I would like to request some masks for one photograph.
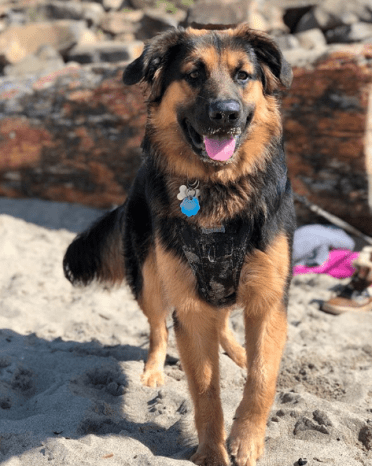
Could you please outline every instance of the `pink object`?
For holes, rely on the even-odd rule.
[[[331,250],[329,254],[328,258],[326,262],[319,266],[311,267],[300,265],[294,267],[293,271],[293,275],[316,273],[317,274],[327,274],[333,277],[338,278],[346,278],[351,277],[354,273],[356,269],[352,266],[352,262],[359,257],[360,252],[352,252],[349,250]]]
[[[216,139],[210,139],[205,136],[204,140],[206,151],[209,157],[214,160],[221,161],[225,161],[229,159],[233,155],[235,148],[236,142],[234,137],[229,139],[225,139],[220,141]]]

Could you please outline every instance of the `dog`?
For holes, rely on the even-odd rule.
[[[142,378],[143,385],[155,387],[164,383],[163,370],[166,354],[167,336],[166,317],[173,310],[174,327],[182,366],[186,374],[194,406],[199,445],[191,461],[202,466],[227,466],[232,459],[237,466],[254,466],[263,451],[266,422],[275,395],[277,374],[286,337],[286,313],[291,272],[291,251],[295,220],[291,186],[288,178],[283,144],[279,92],[291,84],[292,72],[277,46],[267,35],[241,24],[237,26],[197,26],[170,30],[157,36],[147,43],[141,56],[127,66],[123,78],[125,85],[144,84],[147,89],[148,118],[142,147],[144,159],[125,203],[109,213],[71,243],[64,257],[64,273],[72,283],[87,285],[94,280],[112,284],[127,282],[150,324],[150,347]],[[242,401],[237,409],[229,437],[226,443],[219,385],[219,345],[241,368],[247,368],[248,373]],[[245,349],[236,342],[228,324],[229,313],[236,305],[243,309],[246,336]]]

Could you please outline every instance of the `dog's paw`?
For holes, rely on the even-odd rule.
[[[265,430],[258,428],[250,423],[234,423],[231,432],[228,442],[230,455],[232,456],[234,466],[256,466],[257,459],[260,457],[264,449],[264,438]]]
[[[189,459],[197,465],[202,466],[229,466],[230,464],[229,458],[226,449],[224,445],[217,446],[203,445],[199,445],[196,453]]]
[[[146,386],[155,388],[159,386],[164,385],[164,375],[162,370],[157,370],[153,369],[151,370],[146,370],[146,368],[144,372],[141,376],[141,380],[142,384]]]

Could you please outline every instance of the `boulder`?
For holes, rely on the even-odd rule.
[[[107,209],[123,202],[141,161],[140,143],[143,137],[146,118],[146,111],[140,87],[125,87],[122,82],[123,69],[112,65],[101,65],[97,68],[87,66],[68,68],[39,79],[24,81],[11,81],[1,77],[0,92],[0,150],[3,155],[0,160],[0,195],[15,197],[36,197],[53,200],[64,200]],[[11,100],[13,105],[6,105]],[[15,102],[22,103],[18,107]]]
[[[372,45],[339,46],[316,60],[311,67],[303,68],[295,67],[292,87],[286,94],[283,100],[284,123],[287,158],[294,191],[332,213],[342,218],[369,235],[372,234],[372,220],[368,202],[368,194],[372,189]],[[309,222],[313,217],[307,210],[299,206],[298,213],[301,222]]]
[[[138,28],[135,34],[136,38],[143,41],[150,39],[155,35],[161,32],[177,27],[181,22],[185,20],[186,16],[185,12],[181,10],[176,11],[174,14],[170,13],[166,13],[164,9],[159,8],[157,9],[146,9],[143,16],[140,21]]]
[[[128,42],[111,41],[96,42],[98,43],[77,45],[69,52],[67,57],[69,61],[77,62],[83,64],[105,62],[116,62],[129,60],[133,60],[141,54],[143,49],[143,42],[137,41],[126,43]]]
[[[250,19],[249,0],[236,1],[234,0],[199,0],[190,8],[185,23],[190,24],[194,22],[204,24],[212,23],[213,24],[235,24],[241,22],[247,21]],[[262,22],[261,27],[262,30],[266,30],[267,26],[262,17],[255,19],[258,26],[260,21]],[[254,12],[256,15],[256,7]]]
[[[357,22],[350,25],[340,26],[334,29],[326,31],[325,35],[328,43],[347,43],[367,41],[372,41],[372,23],[361,22]]]
[[[42,2],[37,8],[36,13],[41,15],[48,19],[64,19],[85,20],[90,24],[99,25],[104,15],[104,8],[99,3],[91,2],[77,2],[57,0]]]
[[[102,3],[103,6],[105,10],[109,10],[116,11],[123,7],[123,4],[126,2],[123,0],[103,0]]]
[[[290,34],[286,34],[284,35],[280,35],[276,37],[275,36],[275,40],[278,45],[282,51],[300,48],[300,44],[298,39],[294,35]]]
[[[136,9],[142,10],[146,8],[158,8],[160,3],[167,3],[168,5],[167,7],[169,12],[175,13],[179,9],[183,10],[187,10],[188,8],[193,6],[196,0],[173,0],[170,2],[159,2],[159,0],[130,0],[131,6]]]
[[[324,31],[330,30],[340,26],[347,26],[360,21],[365,22],[372,22],[372,10],[370,0],[357,0],[350,2],[343,0],[325,0],[312,8],[300,19],[296,27],[296,31],[298,32],[313,28],[319,28]]]
[[[320,29],[314,28],[316,29],[310,29],[296,34],[296,38],[297,38],[301,47],[308,50],[314,49],[322,47],[325,47],[327,43],[326,39],[324,35]]]
[[[136,34],[139,29],[140,29],[141,25],[140,23],[144,15],[143,11],[134,11],[130,12],[111,12],[106,14],[101,23],[101,29],[105,32],[115,36],[123,33],[128,34]]]
[[[283,49],[283,54],[286,59],[291,65],[292,67],[313,70],[314,66],[314,63],[318,61],[327,51],[327,47],[323,47],[311,49],[305,49],[299,46],[299,47],[288,49]]]
[[[11,76],[44,75],[63,68],[65,64],[60,54],[50,45],[45,45],[40,47],[36,53],[27,56],[22,60],[16,64],[4,66],[4,75]]]
[[[0,34],[0,64],[6,65],[16,63],[23,59],[28,55],[34,53],[43,45],[49,44],[62,54],[66,52],[79,42],[80,37],[86,29],[85,21],[59,20],[61,21],[33,23],[21,26],[11,26]]]
[[[304,5],[306,6],[301,5],[297,6],[295,5],[287,8],[283,16],[284,23],[285,23],[291,32],[296,32],[297,28],[299,22],[308,12],[312,10],[313,5]]]

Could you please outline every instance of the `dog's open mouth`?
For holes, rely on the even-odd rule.
[[[229,160],[233,156],[236,149],[238,140],[241,132],[239,128],[234,128],[233,134],[217,132],[207,135],[209,136],[199,134],[190,123],[188,120],[184,120],[184,125],[185,133],[195,152],[203,156],[207,156],[211,160],[224,162]]]

